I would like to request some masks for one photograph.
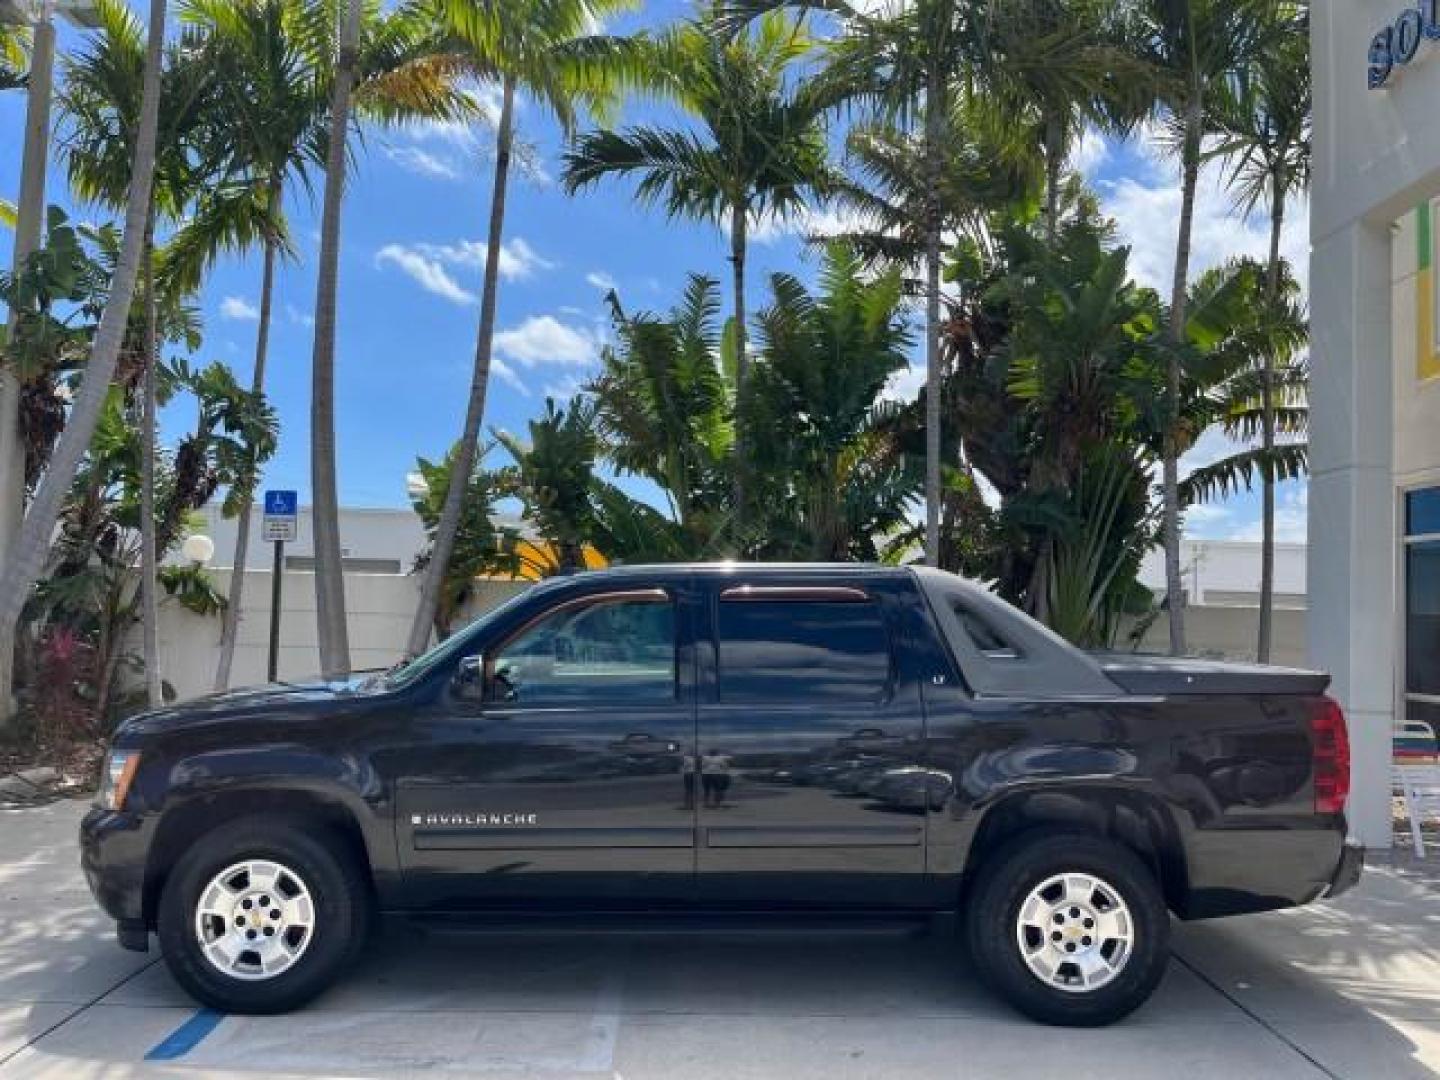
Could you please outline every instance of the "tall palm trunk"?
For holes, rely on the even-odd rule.
[[[747,345],[745,286],[748,208],[738,201],[731,210],[730,241],[735,314],[734,321],[736,400],[735,411],[735,465],[734,492],[736,531],[742,535],[747,516],[749,452],[748,425],[748,407],[749,361]]]
[[[1064,130],[1061,118],[1052,114],[1046,117],[1044,140],[1045,145],[1046,195],[1045,225],[1047,246],[1054,249],[1058,235],[1059,193],[1065,148]]]
[[[226,607],[223,615],[222,628],[214,686],[215,691],[224,691],[229,685],[242,608],[244,585],[250,535],[253,493],[247,492],[238,510],[236,540]],[[274,236],[267,236],[264,247],[260,304],[251,386],[251,392],[257,395],[263,393],[272,313],[273,291],[278,242]],[[273,218],[278,216],[282,194],[281,174],[275,173],[270,179],[268,187],[268,209]]]
[[[925,118],[926,219],[925,223],[926,297],[926,376],[925,443],[926,451],[925,488],[926,516],[924,560],[928,566],[939,566],[941,495],[941,380],[939,343],[940,323],[940,283],[942,142],[945,136],[945,125],[943,85],[944,73],[938,65],[933,65],[928,75]]]
[[[12,250],[12,269],[17,275],[24,269],[31,253],[40,247],[43,222],[52,94],[55,30],[52,19],[44,16],[34,28],[27,87],[22,173]],[[0,367],[0,561],[9,557],[25,512],[26,460],[21,413],[22,387],[17,375],[7,367]],[[0,633],[0,729],[11,720],[15,656],[13,639],[8,633]],[[17,327],[16,313],[11,311],[8,320],[11,335]]]
[[[451,470],[448,485],[407,646],[409,656],[422,652],[428,643],[462,517],[464,497],[476,464],[491,369],[500,258],[504,223],[508,178],[513,152],[515,79],[504,80],[496,140],[496,153],[479,321],[471,385],[462,435]]]
[[[1170,646],[1173,655],[1183,655],[1186,650],[1183,589],[1181,570],[1178,457],[1181,360],[1179,351],[1185,339],[1186,302],[1194,204],[1200,163],[1202,106],[1198,92],[1194,94],[1186,109],[1182,151],[1182,196],[1172,288],[1169,332],[1172,348],[1167,363],[1166,424],[1163,459],[1163,524]]]
[[[156,459],[156,368],[158,357],[157,315],[154,288],[154,215],[153,207],[146,225],[143,258],[143,302],[144,306],[141,447],[140,529],[141,547],[141,576],[140,587],[143,654],[147,703],[153,709],[164,703],[159,667],[158,630],[158,579],[155,501]]]
[[[1270,662],[1272,641],[1275,540],[1275,477],[1273,463],[1275,442],[1274,359],[1268,348],[1263,354],[1262,385],[1262,535],[1260,601],[1257,637],[1257,660],[1262,663]],[[1278,305],[1280,286],[1280,245],[1284,216],[1284,184],[1277,173],[1272,173],[1271,228],[1266,290],[1267,312],[1274,313]]]
[[[0,582],[0,650],[12,653],[18,617],[45,562],[62,502],[69,491],[79,465],[90,444],[111,385],[127,325],[141,263],[155,161],[161,59],[166,15],[166,0],[151,0],[139,125],[132,166],[121,251],[82,381],[64,430],[23,521],[14,548],[8,552]]]
[[[315,331],[312,370],[311,436],[312,444],[312,500],[318,633],[322,673],[327,677],[341,676],[350,670],[342,558],[339,533],[334,408],[336,313],[341,213],[345,181],[346,145],[352,89],[356,73],[361,9],[360,0],[346,0],[338,59],[332,95],[315,312]]]

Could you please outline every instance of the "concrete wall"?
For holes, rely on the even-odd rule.
[[[1191,606],[1186,608],[1186,633],[1189,649],[1195,655],[1209,658],[1248,661],[1255,660],[1259,608],[1234,606]],[[1274,612],[1271,663],[1284,666],[1307,666],[1306,614],[1303,609],[1277,607]],[[1168,624],[1162,617],[1151,624],[1140,645],[1140,651],[1163,653],[1169,652]]]
[[[358,669],[389,666],[401,656],[418,597],[419,577],[406,575],[345,574],[348,623],[352,663]],[[200,617],[171,602],[162,604],[159,632],[162,676],[182,699],[210,692],[213,686],[221,624],[219,617]],[[292,571],[284,574],[278,667],[281,680],[313,675],[320,670],[313,573]],[[230,685],[243,686],[265,682],[272,576],[268,571],[251,571],[246,574],[245,603]],[[467,617],[472,618],[525,588],[525,583],[494,581],[480,583]],[[222,591],[228,586],[229,570],[215,571],[216,584]]]
[[[1314,106],[1310,298],[1311,326],[1309,596],[1308,647],[1312,664],[1333,672],[1333,687],[1350,720],[1354,790],[1350,810],[1351,827],[1368,845],[1389,845],[1391,732],[1396,715],[1401,654],[1398,512],[1401,487],[1440,469],[1436,388],[1417,371],[1416,334],[1422,320],[1414,305],[1413,254],[1417,237],[1403,219],[1440,190],[1440,126],[1433,115],[1440,96],[1440,45],[1423,37],[1412,62],[1394,69],[1384,89],[1369,89],[1366,72],[1373,39],[1413,4],[1400,0],[1319,0],[1311,9]]]

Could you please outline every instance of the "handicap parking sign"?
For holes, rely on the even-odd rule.
[[[294,541],[298,536],[298,493],[293,490],[266,490],[263,496],[262,537],[265,542]]]

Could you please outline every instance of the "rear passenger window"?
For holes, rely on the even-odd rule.
[[[956,602],[952,607],[955,614],[977,649],[991,659],[1015,659],[1020,655],[1018,650],[986,621]]]
[[[721,702],[860,702],[877,700],[884,694],[890,675],[889,645],[878,605],[872,600],[722,599],[719,605],[719,686]]]

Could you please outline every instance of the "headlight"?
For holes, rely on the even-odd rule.
[[[111,750],[107,756],[101,779],[100,787],[96,797],[96,805],[107,810],[118,811],[123,808],[128,791],[140,761],[139,751]]]

